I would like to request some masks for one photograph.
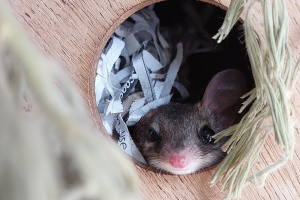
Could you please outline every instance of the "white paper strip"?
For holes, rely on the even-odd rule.
[[[111,72],[106,81],[106,86],[105,88],[113,98],[115,93],[119,88],[114,87],[111,83],[111,78],[113,74],[112,72]]]
[[[115,33],[119,36],[123,38],[128,36],[132,31],[132,27],[126,27],[125,25],[121,24],[115,31]],[[133,24],[132,25],[133,27]]]
[[[161,64],[164,66],[166,65],[166,59],[165,55],[163,51],[160,47],[157,42],[157,40],[156,36],[155,31],[148,26],[142,23],[137,23],[134,25],[133,32],[134,33],[136,33],[143,30],[144,31],[146,31],[152,35],[152,38],[156,49],[160,59]]]
[[[132,74],[131,78],[132,77],[134,79],[138,79],[138,75],[136,74]]]
[[[137,40],[134,35],[133,33],[132,33],[128,35],[124,40],[127,51],[129,55],[133,55],[134,53],[140,49],[141,45]]]
[[[155,95],[152,87],[151,86],[151,79],[150,79],[148,70],[145,65],[143,60],[142,53],[140,53],[133,58],[133,65],[140,81],[144,94],[146,101],[147,102],[151,102],[155,99]]]
[[[148,26],[149,26],[149,25],[146,19],[141,16],[140,15],[135,13],[136,14],[132,14],[130,17],[135,21],[138,23],[142,23]]]
[[[161,96],[161,93],[163,88],[165,84],[165,82],[161,81],[160,81],[156,80],[158,81],[153,81],[154,84],[156,84],[152,86],[156,89],[154,89],[155,93],[156,98],[157,97]]]
[[[112,108],[114,99],[110,100],[107,100],[105,110],[104,108],[105,112],[105,116],[106,116],[111,113]]]
[[[111,107],[110,108],[110,112],[113,113],[119,113],[123,112],[123,106],[121,102],[121,100],[112,100],[110,103]]]
[[[149,51],[143,50],[142,53],[143,53],[143,57],[144,63],[145,63],[147,68],[149,68],[152,72],[156,72],[163,68],[163,65],[148,52]]]
[[[163,97],[169,94],[170,94],[171,89],[173,85],[178,72],[180,66],[182,61],[183,55],[183,50],[182,43],[178,43],[177,46],[177,53],[175,58],[172,62],[169,69],[165,82],[164,87],[161,93],[160,97]]]
[[[142,107],[144,106],[145,102],[145,98],[140,98],[135,100],[134,100],[130,107],[129,115],[130,115],[134,112],[138,110]]]
[[[133,156],[131,145],[132,145],[131,141],[131,137],[129,133],[128,129],[121,116],[121,114],[118,114],[116,120],[116,127],[115,125],[116,130],[119,134],[120,136],[118,141],[118,145],[122,148],[122,150],[128,154],[128,155]]]
[[[185,87],[180,83],[176,81],[175,81],[173,85],[173,87],[175,87],[179,92],[182,98],[182,99],[186,99],[189,95],[189,93]]]
[[[106,83],[109,83],[110,75],[113,66],[116,61],[119,57],[123,48],[124,48],[125,44],[124,42],[116,37],[113,37],[112,42],[112,44],[106,55],[102,54],[101,58],[103,59],[98,63],[97,74],[95,86],[96,92],[95,90],[97,104],[98,104],[103,92],[104,88],[110,87],[111,86]],[[109,92],[113,92],[112,89],[108,88]]]
[[[102,122],[109,135],[112,135],[114,120],[115,120],[114,117],[115,119],[115,114],[109,114],[105,116],[104,115],[106,114],[102,113],[104,114],[100,115],[102,120]]]
[[[126,124],[129,126],[136,124],[141,118],[142,117],[152,109],[157,108],[159,106],[169,103],[172,96],[173,95],[167,95],[166,97],[159,99],[156,100],[152,102],[147,104],[138,110],[132,112],[127,121]]]
[[[111,80],[111,84],[114,86],[121,82],[121,79],[122,81],[125,77],[129,77],[132,74],[133,68],[134,67],[131,66],[127,67],[119,71],[119,72],[112,76]]]
[[[144,158],[140,152],[137,148],[135,144],[132,139],[132,137],[130,141],[131,143],[132,157],[136,159],[138,161],[142,163],[147,164]]]
[[[128,129],[120,114],[117,115],[116,124],[116,129],[120,136],[118,141],[118,145],[122,148],[123,151],[137,160],[142,163],[146,164],[146,162],[134,143],[131,137]]]

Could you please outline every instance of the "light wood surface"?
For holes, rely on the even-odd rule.
[[[78,87],[86,103],[91,118],[93,123],[91,125],[98,129],[100,134],[106,134],[101,122],[95,103],[94,85],[96,70],[96,63],[106,42],[117,26],[129,16],[138,10],[150,4],[159,1],[151,0],[91,0],[87,1],[75,0],[8,0],[11,6],[15,15],[35,45],[47,56],[58,60]],[[222,199],[225,194],[220,191],[220,185],[209,188],[209,180],[214,171],[212,170],[193,175],[183,176],[177,176],[157,174],[146,170],[138,165],[136,167],[141,181],[140,186],[141,195],[147,200],[154,199],[187,199],[191,200],[195,199]],[[296,147],[293,160],[279,170],[269,176],[263,188],[257,188],[253,186],[248,186],[244,189],[243,194],[241,199],[300,199],[300,162],[299,158],[300,150],[300,138],[298,130],[296,130]],[[294,63],[300,55],[300,2],[297,0],[286,0],[290,19],[290,32],[289,41],[293,54]],[[275,147],[272,137],[269,137],[266,146],[260,156],[259,163],[253,168],[256,169],[270,163],[280,155],[283,151]],[[300,82],[298,82],[292,103],[295,108],[295,114],[297,123],[299,123],[300,117]],[[260,35],[263,35],[261,9],[257,5],[254,10],[253,22]],[[230,0],[207,0],[207,2],[214,4],[224,9],[229,5]]]

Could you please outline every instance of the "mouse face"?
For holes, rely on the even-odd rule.
[[[190,105],[170,103],[166,105],[161,106],[156,109],[150,111],[138,124],[136,130],[136,143],[141,152],[149,165],[154,168],[176,174],[189,174],[212,166],[218,163],[224,158],[225,154],[221,149],[221,147],[226,140],[224,139],[217,143],[214,143],[213,135],[223,129],[209,113],[205,111],[205,108]],[[195,112],[196,108],[199,112]]]
[[[214,143],[213,135],[227,128],[236,122],[238,117],[238,110],[241,105],[241,101],[239,97],[246,93],[246,82],[242,74],[236,70],[230,69],[219,73],[214,77],[207,87],[203,99],[195,105],[191,105],[174,103],[170,103],[149,111],[139,122],[136,127],[133,139],[150,167],[175,174],[188,174],[203,170],[212,166],[222,161],[226,154],[221,150],[221,146],[226,142],[228,138],[222,138],[219,142]]]

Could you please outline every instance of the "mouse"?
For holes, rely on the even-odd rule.
[[[133,140],[148,164],[150,168],[160,172],[164,172],[178,175],[189,174],[202,171],[210,168],[221,162],[226,157],[226,152],[222,151],[221,147],[228,139],[228,137],[224,137],[216,143],[213,137],[215,134],[239,122],[243,115],[238,112],[243,103],[240,97],[247,92],[246,80],[243,74],[239,71],[235,69],[227,69],[216,74],[209,83],[201,100],[195,104],[169,103],[150,110],[147,114],[144,115],[136,125],[132,136]]]

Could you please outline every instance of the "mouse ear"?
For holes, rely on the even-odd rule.
[[[201,103],[202,108],[208,111],[209,115],[212,115],[218,124],[224,129],[230,126],[235,123],[238,111],[241,106],[242,100],[239,98],[247,92],[246,81],[242,73],[237,70],[233,69],[229,69],[218,73],[212,79],[207,87]]]

